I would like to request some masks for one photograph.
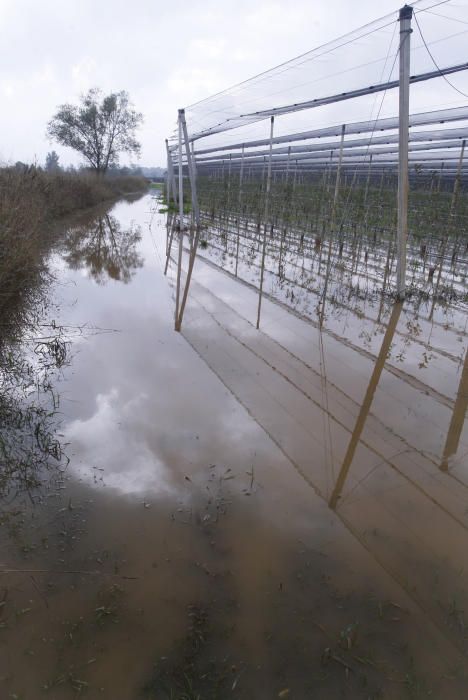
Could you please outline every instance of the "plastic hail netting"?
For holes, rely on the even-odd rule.
[[[267,156],[269,145],[270,116],[275,116],[272,167],[284,167],[292,159],[298,166],[314,168],[336,158],[342,134],[342,123],[346,121],[343,149],[343,165],[360,164],[372,155],[372,162],[394,163],[397,159],[398,89],[399,20],[398,10],[326,44],[185,108],[188,136],[193,143],[198,166],[215,168],[229,162],[232,168],[242,159],[253,167],[260,166]],[[467,66],[468,0],[456,3],[422,0],[413,4],[411,47],[410,134],[410,159],[432,167],[443,161],[451,168],[458,158],[463,140],[468,136],[468,74],[459,68]],[[177,141],[173,138],[170,142],[173,155],[177,159]]]

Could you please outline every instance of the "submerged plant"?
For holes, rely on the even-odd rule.
[[[62,445],[57,435],[58,427],[57,413],[60,399],[53,387],[52,376],[67,362],[67,343],[60,328],[51,326],[46,329],[42,326],[40,333],[49,332],[41,338],[36,338],[33,333],[21,342],[2,345],[0,349],[0,497],[8,497],[25,490],[29,493],[42,483],[51,466],[62,469],[66,462]]]

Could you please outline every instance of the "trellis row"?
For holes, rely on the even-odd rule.
[[[238,114],[198,131],[188,132],[184,108],[178,111],[178,142],[170,145],[166,140],[167,158],[167,199],[179,207],[179,248],[177,265],[175,329],[180,330],[199,240],[200,218],[196,181],[199,174],[214,174],[226,167],[239,172],[239,199],[242,194],[242,179],[247,167],[252,174],[261,170],[265,179],[265,198],[263,220],[263,241],[258,302],[257,329],[260,325],[264,266],[271,180],[274,173],[291,171],[311,173],[334,167],[336,175],[331,217],[333,223],[341,175],[350,170],[368,175],[393,170],[398,172],[398,200],[396,297],[402,301],[406,290],[406,252],[408,209],[409,167],[416,165],[419,170],[441,171],[454,178],[454,196],[467,165],[464,161],[465,146],[468,135],[468,106],[409,115],[409,85],[467,70],[468,64],[464,63],[410,76],[410,48],[413,8],[405,5],[399,12],[400,36],[398,55],[399,61],[399,79],[310,100]],[[399,117],[369,120],[276,136],[274,134],[275,117],[389,90],[399,89]],[[270,135],[268,139],[245,140],[223,145],[200,148],[201,139],[270,117]],[[189,178],[192,203],[192,223],[195,234],[191,243],[187,275],[182,296],[181,287],[184,229],[183,192],[184,170]],[[462,124],[454,128],[434,128],[410,132],[410,128],[458,123]],[[172,230],[168,247],[166,267],[170,256],[174,231]],[[319,141],[331,137],[339,137],[338,141]],[[178,168],[178,187],[175,179]],[[387,131],[398,132],[381,135]]]

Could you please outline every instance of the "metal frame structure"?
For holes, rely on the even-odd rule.
[[[453,203],[457,196],[461,180],[468,167],[464,160],[465,144],[468,137],[468,106],[413,114],[409,113],[410,85],[466,70],[468,65],[464,63],[410,76],[410,49],[413,8],[406,5],[399,10],[400,37],[398,53],[399,65],[399,79],[325,97],[242,114],[189,135],[184,108],[178,111],[178,141],[170,145],[166,140],[167,162],[167,197],[180,212],[176,226],[179,233],[179,247],[177,264],[175,329],[180,331],[199,240],[200,228],[200,212],[197,194],[197,175],[216,177],[228,170],[230,184],[232,174],[239,173],[239,209],[246,171],[264,177],[265,202],[263,216],[263,238],[256,328],[260,326],[271,182],[273,176],[289,177],[290,173],[318,174],[335,169],[333,212],[340,192],[341,179],[348,172],[366,181],[366,194],[371,177],[391,171],[398,173],[397,213],[397,260],[396,295],[399,300],[404,300],[406,289],[406,245],[408,229],[408,196],[410,167],[415,166],[422,172],[435,172],[454,179]],[[397,117],[376,119],[275,136],[273,130],[276,116],[302,111],[396,88],[399,90],[399,112]],[[267,118],[271,121],[269,138],[238,142],[202,148],[198,145],[203,138]],[[183,292],[181,286],[184,235],[188,228],[191,232],[188,268]],[[189,177],[192,211],[190,224],[186,225],[184,215],[184,171]],[[168,249],[166,267],[170,257],[173,237],[172,230]],[[174,175],[178,167],[178,188]]]

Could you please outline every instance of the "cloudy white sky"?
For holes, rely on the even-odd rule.
[[[46,124],[58,104],[74,100],[90,87],[99,86],[105,91],[126,89],[146,120],[140,134],[142,145],[141,165],[165,165],[164,138],[172,131],[178,107],[187,105],[310,49],[399,7],[401,3],[394,0],[359,0],[291,0],[287,3],[274,0],[136,0],[40,0],[0,0],[0,89],[1,95],[0,126],[0,156],[3,162],[43,162],[47,151],[54,147],[59,153],[63,164],[80,162],[73,152],[49,144],[45,136]]]

